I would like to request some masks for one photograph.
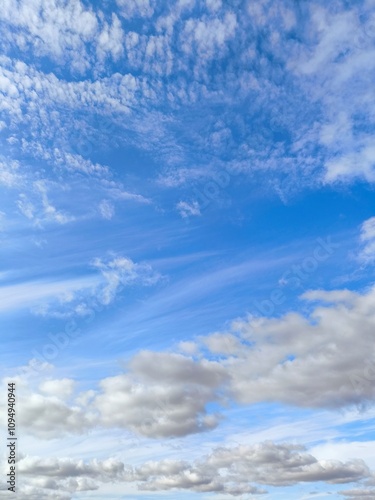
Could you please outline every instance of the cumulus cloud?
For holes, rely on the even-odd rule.
[[[105,461],[92,460],[91,462],[87,463],[70,459],[43,459],[35,457],[25,457],[19,461],[19,471],[30,476],[36,476],[41,475],[57,479],[63,479],[71,477],[77,477],[81,476],[92,477],[102,481],[115,479],[123,476],[124,468],[124,464],[113,459],[109,459]]]
[[[248,403],[262,401],[274,401],[306,407],[315,407],[337,408],[374,400],[375,361],[371,355],[372,335],[375,324],[374,308],[375,288],[371,288],[367,293],[362,294],[343,292],[310,292],[303,295],[303,300],[320,302],[311,312],[308,317],[292,312],[278,318],[256,318],[236,323],[235,327],[239,329],[243,338],[252,345],[244,348],[242,353],[224,363],[232,376],[232,392],[237,400]]]
[[[340,494],[346,496],[344,497],[348,500],[372,500],[375,496],[375,489],[359,488],[354,488],[356,489],[346,490],[340,491]]]
[[[241,446],[234,448],[218,448],[206,457],[192,464],[174,461],[165,461],[161,463],[153,463],[136,469],[136,477],[144,481],[142,488],[148,490],[189,489],[195,491],[214,491],[238,495],[246,493],[261,493],[259,489],[249,484],[276,486],[288,486],[299,483],[321,481],[331,484],[342,484],[360,480],[369,476],[370,472],[363,460],[354,460],[344,463],[339,461],[329,460],[319,461],[311,455],[301,446],[267,441],[251,446]]]
[[[155,353],[144,351],[136,355],[131,361],[129,367],[130,372],[102,380],[100,384],[101,388],[101,393],[97,395],[94,404],[101,416],[101,421],[104,425],[126,427],[138,433],[148,437],[163,437],[182,436],[212,429],[218,425],[218,417],[213,414],[208,414],[206,410],[207,403],[220,399],[218,390],[226,378],[225,370],[217,363],[205,360],[195,361],[188,357],[176,354],[160,353]]]
[[[29,366],[21,368],[21,374],[13,377],[12,381],[17,383],[17,400],[19,404],[17,414],[17,424],[23,433],[41,439],[50,440],[72,434],[79,435],[96,425],[96,415],[90,408],[72,402],[72,397],[76,383],[73,379],[44,378],[46,370],[51,371],[52,366],[37,366],[35,360]],[[10,379],[6,378],[2,380],[3,390]],[[1,404],[1,410],[5,412],[5,405]]]
[[[81,434],[87,429],[92,426],[92,418],[79,407],[71,406],[55,396],[44,396],[35,394],[29,394],[22,398],[22,408],[19,412],[18,419],[19,425],[25,429],[28,429],[34,436],[45,439],[51,439],[68,434]]]
[[[23,480],[27,479],[28,487],[43,488],[45,492],[49,490],[58,490],[61,494],[98,489],[104,483],[138,483],[139,489],[147,491],[162,491],[175,490],[205,493],[222,493],[234,496],[246,494],[262,494],[268,492],[263,486],[287,486],[303,483],[312,483],[320,481],[330,484],[343,484],[365,479],[371,474],[363,460],[353,460],[346,462],[331,460],[318,460],[302,446],[285,443],[275,444],[271,440],[251,446],[239,446],[235,448],[216,448],[208,455],[190,463],[182,460],[166,459],[158,461],[149,461],[135,467],[125,464],[117,459],[83,461],[64,458],[43,458],[26,456],[19,460],[18,469]],[[350,498],[358,498],[357,490],[344,492]],[[363,496],[369,496],[362,489]]]
[[[41,383],[39,387],[40,391],[50,396],[55,396],[61,399],[65,400],[72,394],[75,385],[75,381],[71,379],[63,378],[65,379],[49,379],[45,380]]]
[[[318,290],[307,292],[301,298],[309,303],[311,311],[307,316],[292,311],[279,318],[251,317],[247,320],[238,320],[233,323],[233,332],[218,332],[198,338],[197,344],[208,351],[206,362],[213,356],[221,355],[218,365],[224,378],[221,389],[225,395],[245,404],[271,401],[308,408],[340,408],[372,402],[374,398],[375,361],[372,355],[373,332],[375,324],[374,303],[375,289],[373,288],[362,294],[343,290],[326,291]],[[150,353],[143,377],[160,355]],[[157,374],[155,369],[155,376],[162,380],[162,373]],[[139,359],[132,366],[138,368]]]
[[[10,187],[19,186],[19,184],[22,179],[18,172],[19,167],[19,163],[16,161],[12,161],[0,161],[0,184],[6,187]]]
[[[211,353],[216,354],[232,355],[233,354],[237,355],[241,353],[243,346],[241,342],[237,337],[232,334],[228,333],[222,333],[218,332],[210,335],[206,337],[201,337],[201,342],[208,348]]]
[[[108,459],[103,461],[93,460],[87,463],[81,460],[78,461],[67,458],[45,458],[26,456],[18,460],[18,472],[20,473],[21,483],[18,489],[20,493],[32,499],[45,499],[50,498],[58,500],[70,500],[76,492],[94,491],[99,489],[100,485],[104,483],[124,481],[125,477],[125,471],[123,463],[115,459]]]
[[[218,363],[206,360],[195,361],[191,357],[170,353],[158,353],[147,351],[141,351],[130,360],[127,371],[115,376],[104,378],[98,382],[98,386],[83,392],[77,392],[78,388],[74,380],[66,378],[43,377],[42,371],[34,360],[29,366],[21,368],[21,375],[17,378],[19,405],[18,423],[22,429],[27,429],[28,434],[44,439],[51,439],[71,434],[81,434],[92,428],[123,428],[149,438],[164,438],[182,436],[211,430],[218,425],[220,418],[216,413],[209,412],[206,407],[209,403],[222,400],[223,396],[221,389],[227,378],[224,368]],[[59,347],[67,341],[68,335],[63,333],[51,337],[51,343],[58,337]]]
[[[214,429],[220,421],[220,413],[207,410],[210,403],[225,404],[230,400],[246,405],[264,402],[276,402],[300,407],[337,409],[357,405],[362,406],[374,402],[375,361],[372,354],[375,313],[374,308],[375,288],[362,294],[345,291],[312,291],[304,294],[303,299],[315,303],[308,316],[290,312],[279,318],[252,317],[246,320],[236,320],[232,326],[232,332],[218,332],[198,338],[194,344],[180,345],[180,349],[193,355],[146,351],[142,351],[131,358],[124,372],[101,380],[97,389],[93,388],[88,398],[77,398],[77,406],[64,404],[60,397],[69,395],[73,387],[69,381],[50,381],[40,387],[43,394],[35,393],[29,397],[23,408],[26,413],[23,422],[33,422],[30,426],[39,435],[52,435],[68,425],[78,430],[88,425],[95,415],[96,425],[125,428],[150,438],[182,436]],[[107,281],[101,291],[103,303],[112,300],[120,283],[131,284],[139,280],[150,281],[149,269],[138,269],[132,261],[118,258],[105,263],[98,261]],[[45,422],[53,412],[56,424]],[[54,398],[52,391],[56,382],[58,387]]]

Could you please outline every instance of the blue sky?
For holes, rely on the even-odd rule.
[[[375,148],[374,144],[375,2],[242,0],[109,0],[103,3],[78,0],[4,0],[0,15],[0,252],[1,372],[3,395],[9,379],[17,383],[18,498],[66,500],[184,498],[190,500],[242,498],[367,500],[375,497],[375,360],[373,352],[375,324]],[[7,497],[5,478],[7,465],[3,454],[0,498]]]

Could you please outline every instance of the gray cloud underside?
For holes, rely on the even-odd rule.
[[[28,427],[28,431],[40,437],[50,438],[61,433],[72,433],[96,426],[127,428],[146,437],[157,438],[181,436],[213,429],[220,422],[220,413],[208,412],[207,405],[212,402],[225,403],[231,400],[244,405],[262,402],[276,402],[307,408],[340,409],[354,405],[361,406],[373,403],[375,396],[375,361],[373,355],[373,333],[375,329],[374,288],[362,294],[345,291],[312,291],[305,294],[304,299],[316,304],[308,317],[292,312],[278,318],[251,318],[233,323],[232,331],[212,334],[196,340],[197,355],[191,356],[169,352],[141,351],[131,359],[125,372],[103,379],[97,389],[91,388],[90,397],[79,395],[76,402],[25,388],[23,399],[19,414],[20,422]],[[56,394],[63,393],[66,383],[63,379],[61,391],[56,387]]]
[[[207,492],[224,493],[235,496],[243,494],[260,494],[266,492],[264,486],[283,486],[320,481],[330,484],[344,484],[366,479],[372,475],[363,460],[353,460],[345,463],[334,460],[318,460],[307,452],[303,447],[286,443],[280,444],[267,441],[251,446],[239,446],[235,448],[217,448],[209,455],[193,463],[180,460],[165,460],[149,462],[137,467],[131,467],[116,459],[110,459],[103,461],[93,460],[87,463],[70,459],[25,457],[20,460],[18,466],[20,477],[27,479],[28,487],[46,494],[46,490],[58,491],[62,498],[69,498],[73,492],[97,489],[101,484],[111,482],[117,483],[126,482],[138,484],[139,489],[149,491],[188,490],[198,492]],[[354,496],[355,492],[347,491],[348,495]]]

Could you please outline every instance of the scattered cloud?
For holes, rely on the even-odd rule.
[[[371,263],[375,258],[375,217],[371,217],[365,221],[361,224],[361,228],[360,239],[362,243],[362,248],[359,255],[361,261],[365,263]]]
[[[99,205],[99,210],[102,217],[103,218],[107,220],[111,220],[113,217],[115,213],[115,209],[112,203],[107,200],[102,200]]]
[[[371,348],[371,338],[375,320],[371,304],[375,295],[375,288],[363,294],[333,291],[329,292],[308,292],[303,295],[304,300],[321,302],[306,316],[291,312],[279,318],[266,319],[258,318],[237,322],[235,328],[241,330],[241,337],[252,344],[248,347],[243,346],[243,352],[234,359],[228,358],[227,366],[232,378],[232,389],[235,398],[244,403],[263,401],[273,401],[305,407],[339,408],[349,405],[360,405],[373,400],[375,396],[371,368],[373,362],[368,353]],[[232,353],[232,342],[229,338],[228,349]]]
[[[90,314],[91,309],[101,305],[109,305],[125,287],[134,286],[151,286],[156,284],[162,277],[147,264],[138,264],[125,257],[113,255],[109,258],[95,258],[91,263],[91,267],[98,271],[94,274],[88,274],[72,279],[29,281],[0,287],[0,297],[2,297],[0,309],[8,312],[17,309],[31,308],[34,313],[43,316],[65,318],[74,315],[85,315]]]
[[[120,9],[121,14],[124,18],[129,19],[139,17],[143,17],[147,18],[152,16],[154,12],[154,0],[115,0]]]
[[[6,0],[0,15],[0,19],[11,27],[5,39],[8,43],[18,43],[20,47],[26,49],[30,45],[38,56],[48,55],[57,62],[70,62],[75,71],[82,72],[89,67],[89,59],[87,43],[94,41],[98,31],[98,19],[95,13],[90,9],[86,9],[80,1],[75,2],[70,0],[66,2],[59,0],[48,2],[44,0],[34,0],[27,4],[21,4],[15,0]],[[68,61],[64,58],[69,57]]]
[[[52,396],[57,396],[57,397],[65,400],[73,393],[74,387],[76,382],[74,380],[65,378],[66,379],[49,379],[45,380],[40,384],[39,388],[42,393]]]
[[[108,52],[116,62],[123,53],[123,43],[124,33],[119,19],[113,12],[112,17],[112,22],[110,26],[107,22],[104,26],[98,38],[98,43],[97,50],[99,59],[103,59],[107,57]]]
[[[229,11],[225,13],[224,17],[222,20],[217,17],[212,18],[190,19],[186,21],[183,32],[181,32],[182,50],[189,55],[193,54],[197,54],[201,62],[214,57],[220,57],[222,54],[227,43],[234,35],[237,27],[237,21],[235,13]]]
[[[207,411],[208,404],[214,402],[220,405],[231,399],[243,405],[265,402],[277,402],[298,407],[335,409],[370,403],[375,399],[374,389],[375,369],[370,353],[375,320],[372,307],[375,291],[371,290],[364,294],[351,293],[344,291],[315,291],[306,293],[303,299],[319,303],[307,317],[291,312],[279,318],[253,318],[233,322],[233,328],[236,333],[216,333],[199,339],[198,345],[209,352],[205,357],[194,349],[194,356],[164,352],[142,351],[131,358],[125,373],[103,379],[93,401],[90,411],[94,411],[102,425],[128,428],[147,437],[161,437],[182,436],[215,428],[221,418],[219,413]],[[118,258],[105,263],[97,261],[108,283],[102,290],[102,301],[106,304],[112,300],[120,283],[128,285],[138,280],[150,280],[149,269],[139,269],[132,261]],[[38,408],[40,404],[60,405],[50,396],[34,395],[28,402]],[[63,385],[62,393],[68,390],[70,382],[65,380],[57,382]],[[41,388],[45,394],[53,382],[49,382]],[[181,346],[185,351],[191,349],[190,344]],[[209,358],[218,355],[219,359],[215,361]]]
[[[0,184],[6,187],[11,187],[18,186],[21,179],[18,173],[19,165],[18,161],[8,161],[0,161]]]
[[[198,202],[196,201],[191,202],[191,203],[183,201],[180,201],[177,205],[177,209],[179,212],[182,218],[186,218],[190,216],[197,216],[201,215],[200,208]]]
[[[273,265],[270,259],[225,267],[212,273],[192,253],[214,259],[268,245],[262,217],[282,217],[299,209],[287,203],[295,192],[375,184],[374,101],[372,83],[375,75],[375,2],[296,2],[257,0],[243,3],[241,10],[221,0],[181,0],[161,3],[154,0],[115,0],[94,5],[82,0],[4,0],[0,13],[2,34],[0,42],[0,182],[1,250],[4,269],[20,268],[1,274],[0,309],[11,326],[5,328],[5,349],[17,358],[27,313],[38,314],[35,338],[27,333],[27,343],[49,339],[16,379],[19,402],[17,422],[24,431],[26,447],[39,443],[41,457],[19,456],[20,494],[26,498],[67,500],[84,493],[118,486],[158,493],[184,490],[186,494],[261,495],[267,488],[324,483],[334,490],[344,483],[348,488],[338,494],[350,500],[373,499],[374,475],[367,462],[371,442],[359,441],[326,449],[321,442],[311,450],[299,444],[268,441],[229,448],[204,443],[205,455],[180,461],[169,448],[167,458],[159,445],[179,437],[189,444],[207,434],[214,442],[221,435],[223,419],[263,404],[312,415],[367,408],[375,403],[373,346],[375,289],[369,280],[366,288],[334,289],[323,268],[303,283],[311,288],[278,317],[248,316],[222,326],[216,303],[232,302],[237,314],[256,289],[266,288]],[[98,345],[92,336],[93,368],[79,349],[71,353],[72,366],[60,366],[58,375],[44,359],[46,351],[66,347],[68,333],[51,334],[49,329],[67,318],[86,318],[104,306],[120,331],[134,339],[134,348],[123,369],[96,372]],[[135,434],[146,443],[153,442],[155,455],[126,466],[122,457],[99,459],[92,450],[81,459],[54,457],[57,447],[93,432],[107,434]],[[208,203],[223,211],[221,241],[220,255],[212,256],[212,210],[199,220],[210,229],[196,239],[194,225],[184,224],[189,217],[200,217]],[[361,224],[358,263],[369,272],[375,256],[375,217]],[[160,284],[164,277],[146,262],[153,260],[169,273],[172,286],[138,301],[142,288]],[[172,340],[177,352],[158,346],[143,351],[145,338],[154,331]],[[136,312],[125,319],[117,306],[126,292],[137,302]],[[251,238],[233,230],[233,221],[246,223],[254,215]],[[286,210],[265,211],[270,194],[279,196]],[[253,266],[263,273],[259,288],[244,280]],[[292,226],[282,234],[271,224],[278,239],[297,234]],[[200,329],[191,332],[192,311]],[[117,235],[127,234],[126,250]],[[363,433],[372,431],[372,422],[367,421]],[[290,285],[284,274],[278,284]],[[180,315],[177,324],[167,312]],[[105,254],[105,241],[113,251]],[[286,298],[292,287],[284,286]],[[103,234],[97,234],[96,219]]]
[[[243,445],[233,448],[218,448],[206,457],[192,464],[182,462],[168,461],[139,468],[136,473],[140,480],[144,481],[142,489],[152,490],[189,489],[197,491],[225,492],[234,495],[239,495],[247,493],[262,493],[249,483],[272,486],[288,486],[299,483],[320,481],[332,484],[344,484],[360,480],[369,476],[370,472],[363,460],[355,460],[344,463],[339,461],[325,460],[319,461],[305,450],[303,446],[266,441],[252,446]]]
[[[346,490],[340,491],[340,494],[345,496],[346,499],[351,500],[368,500],[374,498],[375,494],[375,490],[373,489],[359,488],[354,488],[356,489]]]
[[[319,481],[329,484],[342,484],[351,483],[368,477],[371,473],[365,463],[359,459],[346,462],[327,460],[319,461],[301,446],[286,443],[276,444],[269,440],[252,446],[239,446],[235,448],[217,448],[210,454],[192,463],[181,460],[168,459],[147,462],[136,467],[124,464],[121,460],[115,459],[83,461],[65,458],[50,458],[44,459],[33,456],[27,456],[18,461],[18,470],[30,488],[40,488],[44,491],[57,490],[62,493],[97,490],[104,483],[138,483],[139,490],[148,491],[166,491],[171,490],[207,493],[219,493],[235,496],[246,494],[258,495],[268,493],[264,486],[287,486],[303,483],[312,483]],[[350,498],[362,498],[359,493],[364,497],[369,498],[369,490],[358,490],[342,492]]]

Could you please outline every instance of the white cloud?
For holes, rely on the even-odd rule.
[[[152,17],[154,10],[154,0],[116,0],[117,5],[120,7],[120,13],[124,18],[129,19],[136,17]]]
[[[75,384],[75,380],[65,378],[63,379],[49,379],[45,380],[40,384],[39,389],[42,392],[50,396],[55,396],[65,401],[73,392]]]
[[[326,168],[325,181],[329,183],[337,181],[349,181],[355,178],[362,178],[371,183],[375,182],[375,145],[373,147],[374,137],[371,137],[360,147],[358,152],[351,152],[338,157],[331,159],[326,162]]]
[[[222,7],[222,0],[206,0],[206,5],[208,9],[214,12],[221,9]]]
[[[21,193],[17,202],[17,206],[19,210],[24,216],[30,220],[33,220],[35,215],[35,207],[27,198],[25,194]]]
[[[21,487],[18,489],[29,498],[42,498],[71,499],[73,494],[77,492],[94,491],[98,489],[101,483],[124,481],[125,472],[123,463],[115,459],[108,459],[103,461],[93,460],[87,463],[66,458],[43,458],[27,456],[18,461],[18,470],[22,479]]]
[[[77,71],[83,72],[88,66],[88,56],[85,44],[90,41],[94,41],[98,28],[98,18],[90,9],[86,9],[80,1],[67,0],[67,2],[60,0],[49,1],[45,0],[33,0],[25,4],[12,0],[5,0],[0,13],[0,18],[15,28],[21,29],[19,39],[23,45],[31,44],[38,55],[48,55],[57,60],[63,60],[68,54],[71,59],[72,67]]]
[[[116,183],[112,181],[104,180],[101,182],[104,186],[108,195],[114,200],[119,201],[132,201],[144,204],[150,204],[153,202],[148,198],[141,195],[136,193],[132,193],[124,190],[123,186],[120,183]]]
[[[217,363],[205,360],[195,361],[189,357],[177,354],[157,353],[142,351],[131,359],[127,372],[100,380],[97,388],[75,393],[77,385],[74,380],[66,378],[53,378],[43,372],[47,369],[51,371],[50,365],[46,366],[33,360],[29,365],[20,369],[21,375],[17,377],[17,392],[20,409],[17,420],[23,432],[41,439],[51,439],[71,434],[81,434],[92,428],[115,428],[126,429],[149,438],[166,438],[203,432],[215,428],[219,420],[218,416],[205,410],[209,402],[220,400],[220,387],[226,379],[225,370]],[[50,345],[56,350],[68,342],[69,336],[64,333],[49,336]],[[3,385],[7,383],[8,379],[3,379]]]
[[[345,496],[347,500],[372,500],[375,496],[375,489],[369,489],[364,487],[362,488],[358,488],[347,490],[343,490],[339,492],[340,494]]]
[[[121,23],[118,17],[113,12],[112,17],[112,24],[105,23],[105,24],[98,38],[97,52],[98,52],[99,59],[105,59],[108,53],[109,53],[115,61],[119,59],[123,53],[123,45],[124,33],[122,29]]]
[[[113,255],[112,258],[95,258],[90,265],[98,271],[94,274],[87,274],[78,278],[53,281],[42,280],[38,281],[31,281],[9,285],[0,286],[0,310],[7,311],[30,308],[32,312],[38,315],[65,318],[75,315],[86,316],[99,305],[109,305],[125,287],[134,286],[151,286],[157,283],[162,277],[159,273],[155,272],[149,264],[137,263],[125,257]]]
[[[70,280],[52,281],[32,281],[11,285],[7,285],[0,287],[0,310],[5,311],[10,311],[21,308],[27,308],[35,305],[39,302],[47,300],[53,297],[61,297],[61,299],[79,290],[88,290],[93,288],[98,285],[99,281],[97,276],[87,276]]]
[[[200,61],[210,60],[215,57],[222,57],[227,43],[234,36],[237,26],[237,22],[236,15],[232,12],[226,12],[223,20],[215,18],[188,19],[185,24],[181,37],[181,45],[184,52],[190,55],[197,52]]]
[[[38,153],[38,143],[51,163],[71,164],[71,169],[93,172],[93,166],[64,150],[67,143],[89,151],[95,146],[97,137],[88,141],[86,135],[91,126],[65,116],[78,110],[98,109],[109,116],[119,112],[127,115],[126,120],[116,119],[118,125],[134,132],[134,145],[158,155],[176,171],[181,170],[181,184],[191,181],[184,162],[189,145],[176,141],[173,112],[182,105],[197,102],[209,109],[212,102],[226,102],[227,111],[223,117],[223,129],[232,134],[233,117],[232,108],[252,96],[251,114],[267,103],[273,118],[294,142],[294,151],[290,158],[285,140],[271,147],[266,138],[269,128],[254,135],[243,122],[240,144],[234,136],[224,149],[231,157],[226,166],[248,173],[266,168],[274,173],[286,170],[300,189],[301,179],[315,185],[323,179],[329,183],[340,181],[351,182],[358,177],[374,182],[374,163],[373,138],[368,125],[375,117],[371,91],[368,87],[375,61],[371,40],[373,21],[367,5],[363,7],[365,16],[356,6],[347,9],[316,6],[314,2],[301,9],[301,32],[297,38],[288,36],[290,28],[298,31],[297,15],[281,3],[258,2],[249,4],[249,15],[238,16],[218,0],[205,1],[209,14],[194,15],[193,2],[181,2],[166,10],[158,8],[155,20],[156,34],[146,22],[145,29],[136,31],[134,26],[124,34],[120,19],[114,14],[111,20],[98,9],[94,12],[79,2],[53,0],[51,7],[43,0],[33,0],[32,5],[22,8],[13,0],[7,0],[3,15],[7,23],[18,23],[24,36],[40,54],[73,58],[77,67],[91,72],[87,79],[64,81],[51,74],[47,75],[26,64],[3,58],[0,85],[4,95],[0,105],[11,122],[20,125],[19,136],[32,133],[33,137],[24,137],[34,155]],[[273,81],[269,64],[256,47],[255,40],[260,30],[265,30],[262,45],[285,64],[286,76],[294,77],[296,96]],[[124,19],[154,15],[154,4],[148,0],[117,1]],[[232,42],[237,47],[241,63],[236,68],[231,64],[217,74],[208,66],[228,53],[227,49]],[[104,59],[109,56],[122,64],[124,74],[114,71],[109,77],[98,78],[98,74],[106,73]],[[191,131],[188,138],[195,143],[200,140],[206,149],[197,155],[196,171],[200,171],[202,159],[209,146],[206,136]],[[250,57],[259,59],[261,74],[245,69]],[[305,106],[305,95],[310,95],[308,116],[293,111]],[[59,25],[56,31],[52,12],[59,12]],[[319,142],[322,151],[313,155],[310,149]],[[177,75],[166,84],[159,75]],[[160,102],[169,103],[163,112],[158,111]],[[47,138],[59,143],[51,150]],[[285,97],[287,109],[281,109],[279,104]],[[215,138],[218,133],[210,127],[209,135]],[[364,32],[358,47],[357,34]],[[296,166],[296,175],[292,174],[291,164]],[[176,172],[171,183],[178,184]],[[303,16],[312,18],[308,23],[302,20]],[[243,51],[244,40],[250,50]],[[160,143],[168,146],[161,152]],[[222,151],[213,154],[218,159]],[[126,134],[128,142],[133,134]],[[148,141],[140,140],[147,134]]]
[[[22,186],[18,186],[29,193],[21,192],[16,203],[20,213],[32,222],[37,227],[42,228],[44,224],[49,223],[66,224],[75,220],[75,217],[62,211],[57,209],[50,201],[50,193],[52,189],[56,192],[61,190],[63,187],[56,183],[47,182],[46,180],[39,180],[32,182],[28,174],[23,174]]]
[[[371,217],[362,223],[361,228],[360,240],[361,240],[363,246],[359,255],[361,261],[365,263],[371,263],[375,258],[375,217]]]
[[[207,491],[226,492],[235,495],[251,492],[247,488],[252,487],[251,483],[273,486],[286,486],[300,483],[322,481],[332,484],[345,484],[368,477],[371,473],[365,463],[361,460],[353,460],[345,463],[332,460],[323,460],[319,461],[305,450],[303,446],[266,441],[252,446],[243,445],[233,448],[218,448],[206,457],[192,464],[172,461],[147,465],[135,470],[137,477],[145,482],[141,488],[150,490],[187,489],[198,491]]]
[[[307,317],[291,312],[279,318],[256,318],[236,323],[236,327],[242,332],[241,337],[252,343],[252,347],[243,347],[243,352],[235,358],[231,358],[225,363],[232,377],[232,390],[235,398],[244,403],[263,401],[277,401],[283,403],[312,408],[320,407],[335,408],[372,401],[375,397],[374,386],[372,381],[375,377],[374,362],[370,355],[373,329],[375,325],[375,317],[372,305],[375,295],[375,287],[363,295],[337,291],[320,293],[308,293],[303,296],[305,300],[323,300],[332,304],[316,306]]]
[[[97,424],[97,415],[86,406],[70,402],[76,385],[74,380],[66,378],[51,378],[54,369],[52,365],[35,360],[31,360],[28,366],[20,367],[19,371],[20,375],[15,375],[11,378],[3,378],[1,382],[4,390],[8,381],[16,382],[17,390],[17,425],[22,433],[26,436],[32,436],[38,439],[48,440],[70,435],[80,435]],[[5,411],[5,403],[1,403],[1,411]]]
[[[107,200],[102,200],[100,204],[99,205],[99,211],[102,217],[103,218],[108,220],[112,219],[115,213],[115,209],[112,203],[111,203]]]
[[[74,217],[67,215],[60,211],[55,208],[50,202],[47,195],[47,190],[46,183],[42,181],[36,181],[34,184],[36,189],[40,192],[43,209],[45,219],[54,221],[60,224],[65,224],[70,221],[74,220]]]
[[[375,323],[374,304],[375,288],[363,294],[344,291],[315,291],[304,294],[304,300],[319,302],[307,316],[292,312],[278,318],[253,318],[233,322],[233,333],[222,332],[198,338],[196,343],[212,354],[204,356],[190,345],[180,345],[180,349],[191,351],[198,356],[197,360],[181,354],[145,351],[137,354],[130,360],[127,372],[100,381],[100,390],[91,393],[89,407],[98,417],[98,422],[105,426],[124,427],[148,437],[182,436],[215,428],[221,416],[207,411],[207,405],[212,402],[223,404],[230,399],[245,405],[263,402],[276,402],[300,407],[337,409],[374,402],[375,361],[371,355]],[[113,300],[120,284],[129,285],[139,282],[144,284],[155,279],[148,268],[137,267],[132,261],[118,257],[105,263],[99,259],[96,263],[108,284],[101,285],[99,297],[106,304]],[[77,414],[75,408],[67,409],[51,397],[36,395],[28,400],[39,412],[39,406],[48,403],[62,413]],[[59,381],[62,394],[69,391],[70,381]],[[208,358],[219,355],[219,361],[213,361]],[[11,296],[8,289],[6,293],[8,302]],[[41,388],[48,393],[48,385]],[[17,297],[21,296],[17,287]]]
[[[243,405],[265,402],[276,402],[300,407],[337,409],[355,405],[365,405],[374,401],[375,362],[372,356],[373,334],[375,325],[374,304],[375,288],[363,294],[341,290],[308,292],[303,296],[304,300],[318,302],[307,316],[291,312],[279,318],[252,318],[233,322],[233,332],[219,332],[197,339],[196,343],[182,343],[179,348],[190,353],[198,359],[184,355],[164,352],[141,351],[130,359],[126,372],[100,380],[99,388],[75,398],[76,406],[66,403],[66,398],[72,397],[73,381],[68,379],[48,379],[38,389],[43,393],[30,392],[22,406],[21,423],[28,424],[30,433],[49,438],[63,432],[81,432],[85,427],[95,425],[125,428],[147,437],[162,437],[181,436],[214,429],[220,420],[219,414],[208,411],[208,405],[213,402],[222,404],[231,399]],[[104,286],[104,299],[112,300],[120,283],[128,284],[149,279],[149,269],[140,268],[128,259],[118,257],[106,262],[96,261],[108,284]],[[220,355],[218,361],[212,361],[207,349],[215,356]],[[204,347],[204,352],[197,352],[198,345]],[[6,295],[8,302],[12,296],[7,289]],[[18,287],[16,295],[19,301],[20,294]]]
[[[180,201],[177,205],[177,209],[180,213],[181,217],[186,218],[190,216],[197,216],[201,215],[199,204],[197,201],[190,202]]]
[[[17,161],[0,161],[0,183],[6,187],[13,187],[17,186],[18,187],[23,178],[18,174],[19,164]]]
[[[370,468],[375,470],[375,463],[374,448],[375,442],[370,440],[363,441],[359,441],[353,436],[349,438],[337,440],[331,440],[325,441],[316,445],[311,448],[311,453],[319,459],[323,459],[324,457],[329,456],[333,459],[338,460],[349,460],[356,456],[360,456],[368,465]],[[363,414],[359,413],[358,417],[362,422],[365,420],[371,425],[371,412],[368,416],[368,418],[363,418]],[[361,431],[360,426],[358,431]]]
[[[201,337],[202,343],[206,345],[210,352],[214,354],[236,355],[240,354],[243,347],[239,339],[231,334],[218,333],[214,333],[206,337]]]
[[[92,176],[105,177],[109,174],[109,167],[95,163],[94,163],[78,154],[63,151],[56,147],[52,150],[48,148],[44,148],[41,143],[35,142],[29,142],[23,139],[21,143],[22,150],[26,153],[32,154],[36,158],[45,160],[55,168],[64,168],[68,171],[82,173]]]
[[[309,3],[309,27],[306,33],[306,43],[296,51],[296,58],[291,58],[289,65],[301,79],[301,83],[311,97],[321,104],[322,119],[318,126],[320,130],[317,138],[324,147],[324,183],[342,182],[349,183],[358,178],[374,183],[375,151],[373,146],[374,138],[368,126],[375,118],[374,100],[369,93],[368,83],[375,68],[374,61],[374,51],[370,27],[374,25],[374,18],[370,6],[353,5],[348,9],[341,6],[338,10]]]
[[[183,342],[179,342],[178,347],[181,352],[188,355],[192,356],[198,354],[199,351],[197,343],[190,341],[181,341]]]
[[[363,222],[361,229],[361,240],[364,241],[375,239],[375,217],[372,217]]]
[[[178,187],[186,184],[193,181],[204,179],[207,177],[207,172],[202,168],[167,168],[158,179],[158,183],[164,186],[171,187]]]
[[[161,437],[180,436],[205,431],[216,427],[218,420],[215,415],[207,414],[205,407],[207,403],[218,398],[216,391],[225,378],[224,370],[217,363],[206,361],[196,362],[185,356],[174,354],[146,352],[138,353],[130,362],[130,373],[112,377],[102,380],[100,384],[102,391],[95,399],[95,406],[99,412],[104,425],[126,427],[140,434],[150,437]]]
[[[101,288],[97,291],[98,299],[101,303],[107,305],[113,301],[117,293],[126,286],[135,285],[139,284],[145,286],[154,285],[162,276],[157,273],[147,264],[142,264],[134,263],[131,259],[120,256],[113,256],[113,258],[105,259],[97,258],[92,261],[92,266],[99,270],[104,279],[104,283]]]
[[[42,439],[52,439],[69,434],[81,434],[87,429],[92,427],[95,420],[95,415],[85,411],[79,406],[70,405],[56,395],[43,395],[29,391],[19,392],[20,407],[18,413],[18,423],[23,432],[27,429],[27,433]],[[54,384],[57,389],[59,394],[65,397],[67,393],[67,389],[65,380],[61,381],[55,380]]]
[[[130,466],[115,458],[104,460],[93,460],[86,462],[69,458],[43,458],[32,456],[25,456],[18,461],[18,469],[23,482],[22,488],[40,488],[44,493],[58,491],[62,494],[94,490],[107,483],[138,483],[139,489],[149,491],[185,490],[206,493],[221,493],[234,496],[245,494],[258,494],[267,493],[263,486],[283,486],[320,481],[330,484],[344,484],[368,478],[371,474],[365,463],[360,460],[352,460],[345,462],[334,460],[318,460],[302,446],[285,443],[275,444],[271,440],[251,446],[242,445],[232,448],[216,448],[210,454],[190,463],[182,460],[168,459],[146,462],[135,467]],[[356,489],[345,493],[352,498],[358,496]]]

